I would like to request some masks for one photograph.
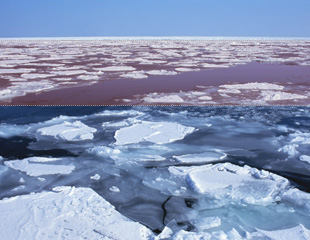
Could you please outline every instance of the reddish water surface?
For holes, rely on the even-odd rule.
[[[120,79],[103,81],[92,85],[55,90],[34,94],[34,93],[21,97],[14,98],[9,104],[12,105],[117,105],[121,103],[114,100],[118,99],[126,98],[131,99],[136,94],[145,94],[153,92],[168,92],[189,91],[195,89],[196,85],[211,86],[216,86],[229,83],[263,82],[276,83],[286,83],[290,82],[296,84],[296,87],[303,85],[310,89],[310,66],[305,66],[274,64],[265,64],[254,62],[245,65],[241,65],[233,67],[210,70],[206,70],[197,72],[186,72],[181,74],[170,76],[151,76],[146,79]],[[2,103],[7,105],[9,103]]]

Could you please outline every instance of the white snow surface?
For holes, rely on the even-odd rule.
[[[43,163],[49,162],[53,162],[61,160],[61,158],[54,158],[34,157],[30,157],[20,160],[16,160],[6,161],[3,163],[7,166],[19,171],[25,172],[27,175],[35,177],[46,175],[63,174],[70,174],[75,168],[75,166],[71,165],[65,165],[59,164],[55,165],[51,164],[45,164]]]
[[[153,233],[146,227],[125,217],[115,210],[113,206],[90,188],[61,187],[57,187],[51,192],[32,193],[28,195],[12,197],[0,201],[0,218],[1,224],[0,231],[2,239],[32,239],[36,240],[47,239],[103,239],[136,240],[149,239],[153,237]]]
[[[183,103],[184,101],[180,96],[171,94],[172,95],[162,96],[148,96],[143,98],[144,101],[151,103]]]
[[[230,89],[245,89],[256,90],[256,89],[263,90],[261,89],[270,90],[281,90],[285,87],[277,84],[265,83],[252,82],[254,83],[236,84],[232,84],[220,85],[220,87]]]
[[[158,144],[164,144],[172,142],[183,139],[187,135],[193,132],[196,128],[184,126],[180,124],[172,122],[155,122],[143,121],[140,123],[138,123],[131,126],[122,128],[116,131],[114,137],[116,140],[115,144],[118,145],[130,144],[142,142],[146,141]]]
[[[110,67],[96,68],[96,70],[106,72],[111,72],[126,71],[132,71],[137,70],[133,67],[129,66],[108,66]]]
[[[89,140],[93,139],[93,135],[97,130],[94,128],[89,127],[81,122],[82,121],[76,121],[72,123],[67,121],[64,121],[63,123],[47,127],[41,128],[37,130],[38,138],[51,137],[55,138],[56,140],[69,141],[74,141]]]
[[[304,95],[291,93],[286,92],[276,91],[262,91],[261,93],[261,97],[266,101],[279,101],[284,100],[301,99],[305,99],[309,97]]]
[[[201,194],[205,194],[209,198],[224,201],[226,200],[241,203],[259,205],[267,205],[276,201],[277,197],[283,190],[289,186],[288,180],[279,176],[268,172],[264,170],[259,171],[259,170],[247,166],[241,167],[228,163],[222,163],[224,164],[219,164],[194,167],[170,167],[169,170],[171,173],[184,179],[189,187],[193,190]]]
[[[225,154],[218,152],[213,152],[209,151],[209,152],[198,153],[194,154],[189,154],[177,156],[173,156],[178,162],[187,163],[208,163],[221,160],[225,158],[226,156]]]

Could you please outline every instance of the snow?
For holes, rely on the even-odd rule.
[[[81,122],[82,121],[76,121],[72,123],[67,121],[63,122],[63,123],[47,127],[41,128],[37,130],[37,136],[40,140],[40,138],[48,137],[52,137],[57,140],[68,141],[76,141],[89,140],[93,139],[93,135],[97,130],[94,128],[89,127]]]
[[[143,121],[128,127],[122,128],[116,131],[114,137],[116,141],[115,144],[118,145],[130,144],[142,142],[146,141],[158,144],[164,144],[172,142],[183,139],[187,135],[193,132],[196,129],[192,127],[187,127],[177,123],[169,122],[155,122]]]
[[[277,84],[265,83],[252,82],[254,83],[236,84],[232,84],[220,85],[220,87],[230,89],[247,89],[254,90],[258,89],[260,90],[264,89],[269,90],[281,90],[285,87]]]
[[[144,101],[152,103],[183,103],[184,101],[180,96],[176,95],[169,95],[167,96],[162,96],[158,97],[148,96],[143,98]]]
[[[277,197],[285,188],[289,186],[289,182],[286,179],[271,173],[264,171],[260,171],[254,168],[237,166],[230,163],[219,164],[193,167],[170,167],[168,171],[177,176],[181,176],[186,182],[191,189],[201,194],[205,194],[208,198],[220,200],[225,202],[226,200],[241,203],[259,205],[267,205],[276,201]]]
[[[42,164],[42,163],[59,161],[62,159],[57,158],[53,158],[33,157],[29,157],[31,158],[27,158],[20,160],[15,160],[5,161],[4,164],[9,167],[19,171],[25,172],[27,175],[35,177],[46,175],[63,174],[69,174],[76,168],[72,165],[63,165],[59,164],[55,165],[49,164]]]
[[[51,192],[32,193],[28,195],[12,197],[0,201],[0,219],[1,223],[0,234],[2,239],[109,239],[130,240],[134,239],[138,240],[147,239],[154,237],[152,232],[144,226],[125,217],[115,210],[113,206],[90,188],[58,187]]]

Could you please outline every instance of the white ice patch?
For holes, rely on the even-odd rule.
[[[96,68],[96,70],[104,72],[111,72],[126,71],[132,71],[137,70],[133,67],[129,66],[108,66],[110,67]]]
[[[295,148],[297,148],[300,146],[296,144],[288,144],[290,145],[286,145],[281,148],[278,149],[279,152],[283,152],[288,154],[290,156],[296,156],[294,155],[298,154],[298,150]]]
[[[114,137],[116,140],[115,144],[118,145],[130,144],[137,143],[145,141],[154,143],[159,144],[164,144],[172,142],[183,139],[187,135],[193,132],[196,129],[192,127],[187,127],[177,123],[169,122],[153,122],[143,121],[128,127],[122,128],[116,131]]]
[[[27,69],[29,68],[21,69],[23,68],[19,69],[4,69],[0,68],[0,74],[11,74],[24,73],[28,73],[32,71],[34,71],[37,69]]]
[[[238,203],[266,205],[275,202],[281,192],[290,185],[287,179],[263,170],[260,171],[254,168],[251,168],[247,166],[241,167],[228,163],[224,163],[220,164],[192,167],[170,167],[169,170],[171,173],[184,179],[191,189],[199,193],[206,195],[206,197],[211,199],[225,202],[226,201],[232,201]]]
[[[174,71],[160,70],[152,70],[150,71],[145,72],[150,75],[175,75],[178,73]]]
[[[299,160],[310,164],[310,156],[305,155],[301,155],[299,158]]]
[[[173,156],[173,158],[177,160],[178,162],[187,163],[208,163],[216,161],[222,160],[227,156],[223,153],[217,152],[213,152],[209,151],[211,152],[206,152],[194,154],[189,154],[177,156]]]
[[[50,73],[57,75],[67,75],[65,76],[74,75],[78,75],[87,73],[87,71],[83,70],[67,70],[65,71],[53,71]]]
[[[38,79],[51,77],[56,75],[52,74],[48,74],[32,73],[26,73],[21,75],[22,78],[31,79]]]
[[[184,101],[180,96],[176,95],[169,95],[165,96],[148,96],[143,98],[143,99],[145,102],[154,103],[183,103]]]
[[[261,94],[261,98],[266,101],[276,101],[298,99],[304,99],[308,98],[308,96],[297,94],[290,93],[286,92],[276,91],[262,91]]]
[[[146,72],[142,71],[134,71],[132,72],[120,75],[121,77],[126,78],[141,79],[148,78],[148,76],[144,74]]]
[[[149,229],[142,225],[129,219],[117,212],[113,206],[90,188],[61,187],[53,188],[53,192],[44,192],[9,198],[0,201],[0,220],[2,224],[0,230],[1,239],[97,239],[138,240],[154,238],[155,237]]]
[[[47,162],[52,162],[62,160],[58,158],[49,158],[35,157],[31,157],[21,160],[16,160],[6,161],[3,163],[7,166],[19,171],[25,172],[27,175],[36,177],[44,175],[65,174],[69,174],[76,168],[72,165],[61,165],[43,164]]]
[[[93,135],[97,130],[94,128],[89,127],[81,122],[82,121],[76,121],[72,123],[70,122],[65,121],[63,123],[47,127],[41,128],[37,130],[37,137],[40,139],[47,137],[52,137],[56,139],[56,140],[71,141],[76,141],[89,140],[93,139]]]
[[[232,84],[220,85],[219,87],[230,89],[241,89],[258,90],[280,90],[284,89],[284,86],[279,85],[275,84],[268,83],[264,83],[252,82],[254,83],[236,84]]]
[[[184,68],[180,67],[182,68],[175,68],[176,71],[181,72],[189,72],[194,71],[198,71],[201,69],[193,68]]]
[[[99,174],[96,174],[90,177],[91,180],[99,181],[101,177]]]
[[[237,89],[219,89],[218,92],[221,93],[226,93],[237,94],[241,93],[241,91]]]

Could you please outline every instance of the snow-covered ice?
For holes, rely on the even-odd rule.
[[[89,140],[93,139],[94,135],[92,134],[98,131],[94,128],[89,127],[81,122],[82,121],[76,121],[72,123],[70,122],[65,121],[65,122],[47,127],[41,128],[37,130],[38,135],[38,138],[52,137],[57,140],[70,141],[76,141]]]
[[[206,195],[206,197],[223,201],[230,201],[249,204],[258,204],[267,205],[276,201],[278,196],[283,190],[289,186],[289,183],[286,179],[263,170],[261,171],[245,166],[246,167],[241,167],[227,163],[222,164],[208,165],[201,167],[170,167],[169,170],[172,174],[176,174],[178,176],[182,176],[190,188],[193,190]]]
[[[108,202],[99,196],[96,192],[89,188],[61,187],[56,187],[50,192],[33,193],[28,195],[14,197],[1,200],[0,205],[1,233],[2,239],[94,239],[117,239],[121,240],[146,239],[150,239],[155,235],[146,227],[123,216]]]
[[[50,164],[45,164],[43,163],[58,161],[62,159],[53,158],[31,157],[20,160],[15,160],[5,161],[4,164],[9,167],[26,173],[27,175],[36,177],[44,175],[63,174],[70,174],[75,168],[75,166],[71,165],[66,165],[56,164],[58,165]]]
[[[137,143],[145,141],[154,143],[159,144],[164,144],[173,142],[179,140],[183,139],[186,135],[190,134],[196,129],[192,127],[187,127],[177,123],[165,122],[153,122],[143,121],[128,127],[122,128],[116,131],[114,137],[116,140],[115,144],[118,145],[130,144]]]

